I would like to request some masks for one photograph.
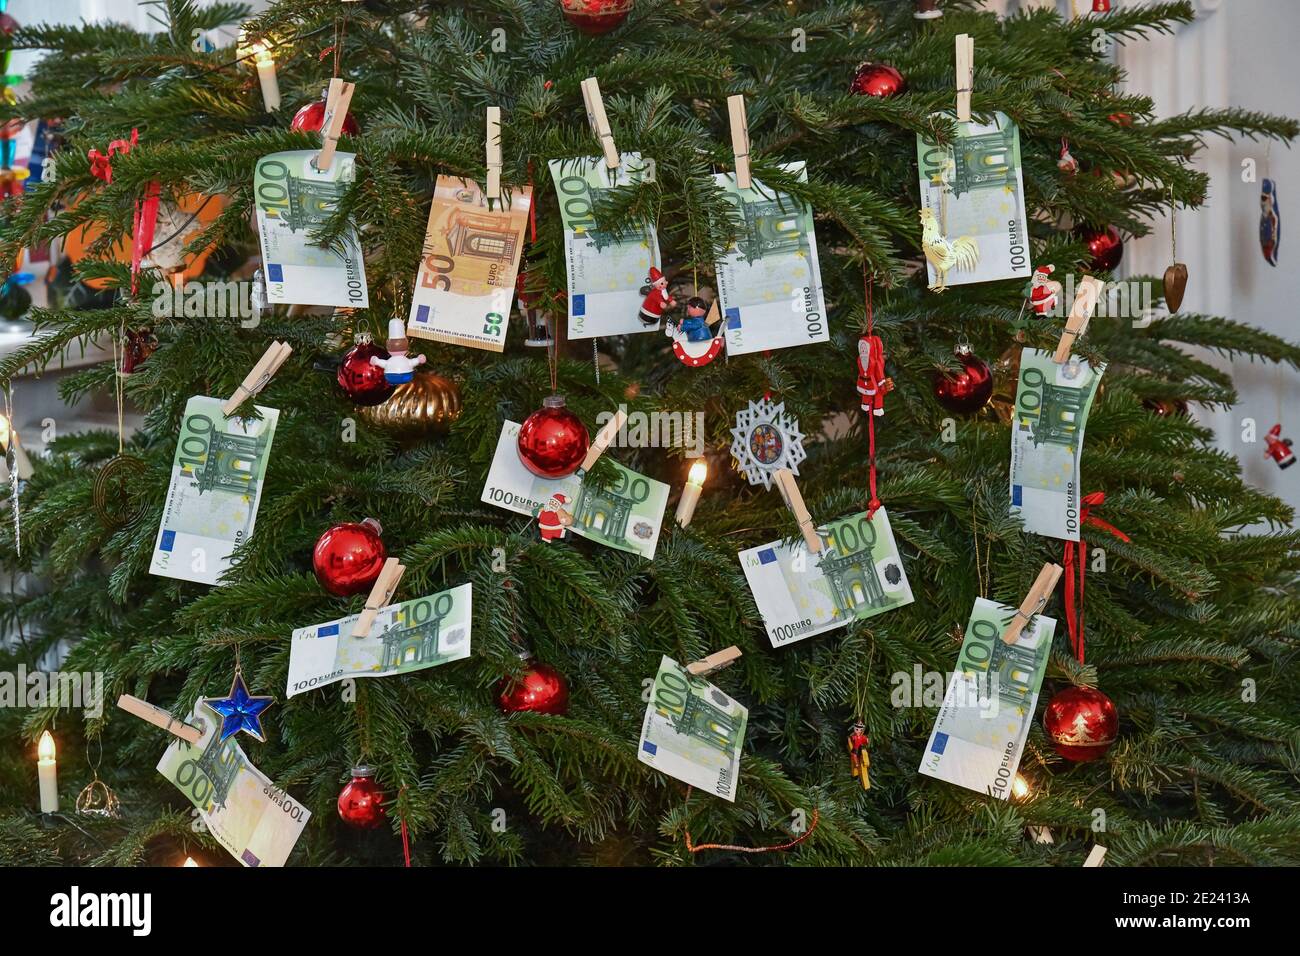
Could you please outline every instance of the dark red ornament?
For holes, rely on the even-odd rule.
[[[606,33],[621,25],[630,13],[634,5],[634,0],[560,0],[560,6],[565,18],[582,32],[592,36]]]
[[[886,64],[868,62],[858,66],[851,84],[851,93],[885,98],[894,96],[904,91],[906,85],[904,77],[895,67]]]
[[[321,130],[325,118],[327,90],[320,100],[308,103],[299,109],[291,122],[291,130],[296,131],[317,132]],[[349,136],[359,135],[360,131],[359,124],[350,110],[344,118],[342,130],[343,134]]]
[[[976,412],[988,402],[993,393],[993,373],[989,364],[977,356],[968,345],[958,345],[954,350],[954,356],[962,367],[961,371],[954,373],[943,369],[935,374],[933,385],[934,396],[944,408],[954,413],[965,414]]]
[[[136,369],[144,363],[157,347],[157,341],[150,329],[126,329],[125,340],[121,366],[121,375],[131,375]]]
[[[1090,257],[1089,268],[1095,272],[1112,272],[1121,264],[1124,251],[1123,240],[1118,230],[1112,225],[1099,230],[1085,229],[1080,232],[1081,239],[1086,243]]]
[[[567,713],[569,692],[566,678],[550,665],[528,658],[523,678],[518,680],[508,677],[502,680],[497,687],[499,708],[505,713],[531,712],[563,716]]]
[[[392,395],[396,387],[386,381],[383,368],[372,364],[370,358],[376,356],[382,359],[390,358],[387,351],[374,345],[368,333],[357,333],[354,346],[342,358],[337,375],[338,384],[353,403],[362,406],[379,405]]]
[[[347,825],[360,829],[370,830],[380,827],[386,818],[386,811],[383,805],[384,793],[374,779],[374,770],[366,765],[352,768],[352,778],[341,791],[337,803],[339,816]]]
[[[1103,757],[1117,739],[1118,715],[1113,702],[1104,694],[1094,688],[1070,687],[1054,696],[1044,709],[1043,724],[1053,749],[1064,758],[1076,762],[1086,762]]]
[[[313,569],[320,584],[330,594],[342,597],[369,592],[386,561],[386,549],[380,536],[382,530],[379,522],[371,517],[360,523],[345,523],[331,527],[320,536],[313,550]]]
[[[531,414],[520,427],[517,442],[520,459],[528,470],[541,477],[558,478],[573,474],[582,464],[590,444],[590,437],[586,426],[576,414],[566,408],[563,396],[553,395],[544,399],[543,408]]]

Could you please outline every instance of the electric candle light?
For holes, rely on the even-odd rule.
[[[200,865],[191,857],[187,856],[181,867],[197,867]]]
[[[1031,788],[1027,779],[1022,774],[1017,773],[1013,781],[1012,788],[1012,794],[1016,799],[1021,799],[1030,794]]]
[[[56,749],[54,740],[47,729],[40,737],[37,750],[38,758],[38,774],[40,807],[41,813],[54,813],[59,811],[57,784]]]
[[[689,471],[687,481],[682,493],[676,513],[676,520],[680,527],[687,527],[692,519],[695,508],[701,496],[704,481],[707,475],[707,465],[704,459],[697,459],[692,465]]]
[[[278,110],[281,102],[275,66],[275,62],[270,50],[265,44],[258,42],[253,45],[254,57],[266,110],[269,112]]]

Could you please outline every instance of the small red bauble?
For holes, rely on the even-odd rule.
[[[337,802],[339,816],[347,825],[360,829],[376,829],[382,825],[386,817],[386,811],[383,805],[384,793],[374,779],[374,770],[366,766],[352,768],[352,779],[341,791]]]
[[[959,345],[953,354],[963,369],[956,373],[941,371],[934,376],[933,390],[934,396],[945,409],[955,413],[965,414],[977,411],[987,403],[993,393],[993,374],[990,365],[979,357],[967,346]]]
[[[1090,258],[1089,266],[1093,272],[1110,272],[1115,270],[1122,261],[1124,251],[1123,240],[1118,230],[1112,225],[1099,230],[1085,229],[1080,234],[1082,240],[1086,243]]]
[[[1075,762],[1085,762],[1101,758],[1110,748],[1117,738],[1118,716],[1114,703],[1096,688],[1072,687],[1055,695],[1047,705],[1043,715],[1043,724],[1053,748],[1062,757]]]
[[[396,387],[385,380],[383,368],[372,364],[369,359],[376,356],[385,360],[390,356],[387,351],[374,345],[368,333],[358,333],[355,339],[356,344],[342,358],[337,375],[338,384],[353,403],[362,406],[371,406],[380,404],[390,398]]]
[[[634,0],[560,0],[560,7],[567,20],[581,31],[589,35],[598,35],[606,33],[618,27],[629,15],[634,5]]]
[[[499,708],[505,713],[529,712],[564,716],[567,712],[569,692],[566,679],[550,665],[529,659],[523,677],[519,680],[507,677],[500,682],[497,687]]]
[[[322,99],[308,103],[299,109],[291,122],[291,130],[296,131],[317,132],[321,130],[324,121],[326,108],[326,96],[322,95]],[[343,134],[349,136],[357,136],[360,132],[359,124],[350,110],[344,118],[342,130]]]
[[[851,93],[885,98],[895,96],[905,90],[905,82],[903,75],[893,66],[878,63],[864,63],[858,67],[851,84]]]
[[[543,408],[531,414],[519,428],[517,443],[520,459],[528,470],[541,477],[558,478],[572,474],[581,466],[590,445],[590,437],[586,426],[576,414],[566,408],[563,396],[551,395],[544,400]]]
[[[380,534],[382,529],[378,521],[368,518],[360,523],[344,523],[330,528],[321,535],[313,549],[313,569],[320,584],[330,594],[342,597],[369,592],[383,567],[387,556]]]

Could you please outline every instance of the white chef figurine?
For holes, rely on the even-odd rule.
[[[375,356],[371,356],[370,363],[384,369],[384,378],[390,384],[397,385],[412,381],[415,367],[426,362],[426,355],[418,354],[413,357],[408,357],[409,342],[406,335],[405,322],[399,318],[390,318],[388,328],[388,337],[385,344],[390,357],[386,359]]]

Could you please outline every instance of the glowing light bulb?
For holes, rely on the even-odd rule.
[[[197,867],[200,865],[191,857],[187,856],[182,866],[185,867]]]
[[[39,739],[37,750],[38,779],[40,808],[42,813],[56,813],[59,809],[57,779],[56,746],[52,736],[47,729]]]
[[[687,482],[683,490],[676,513],[676,520],[680,527],[686,527],[693,517],[693,513],[701,495],[704,481],[707,476],[707,464],[703,458],[696,460],[689,470]]]
[[[1015,798],[1022,799],[1030,794],[1032,790],[1028,780],[1021,774],[1017,773],[1014,779],[1012,787],[1012,793]]]
[[[45,730],[39,740],[37,751],[39,760],[43,762],[46,761],[55,761],[56,757],[56,744],[50,732]]]
[[[698,459],[690,467],[687,482],[693,485],[702,486],[707,476],[707,462],[703,459]]]

